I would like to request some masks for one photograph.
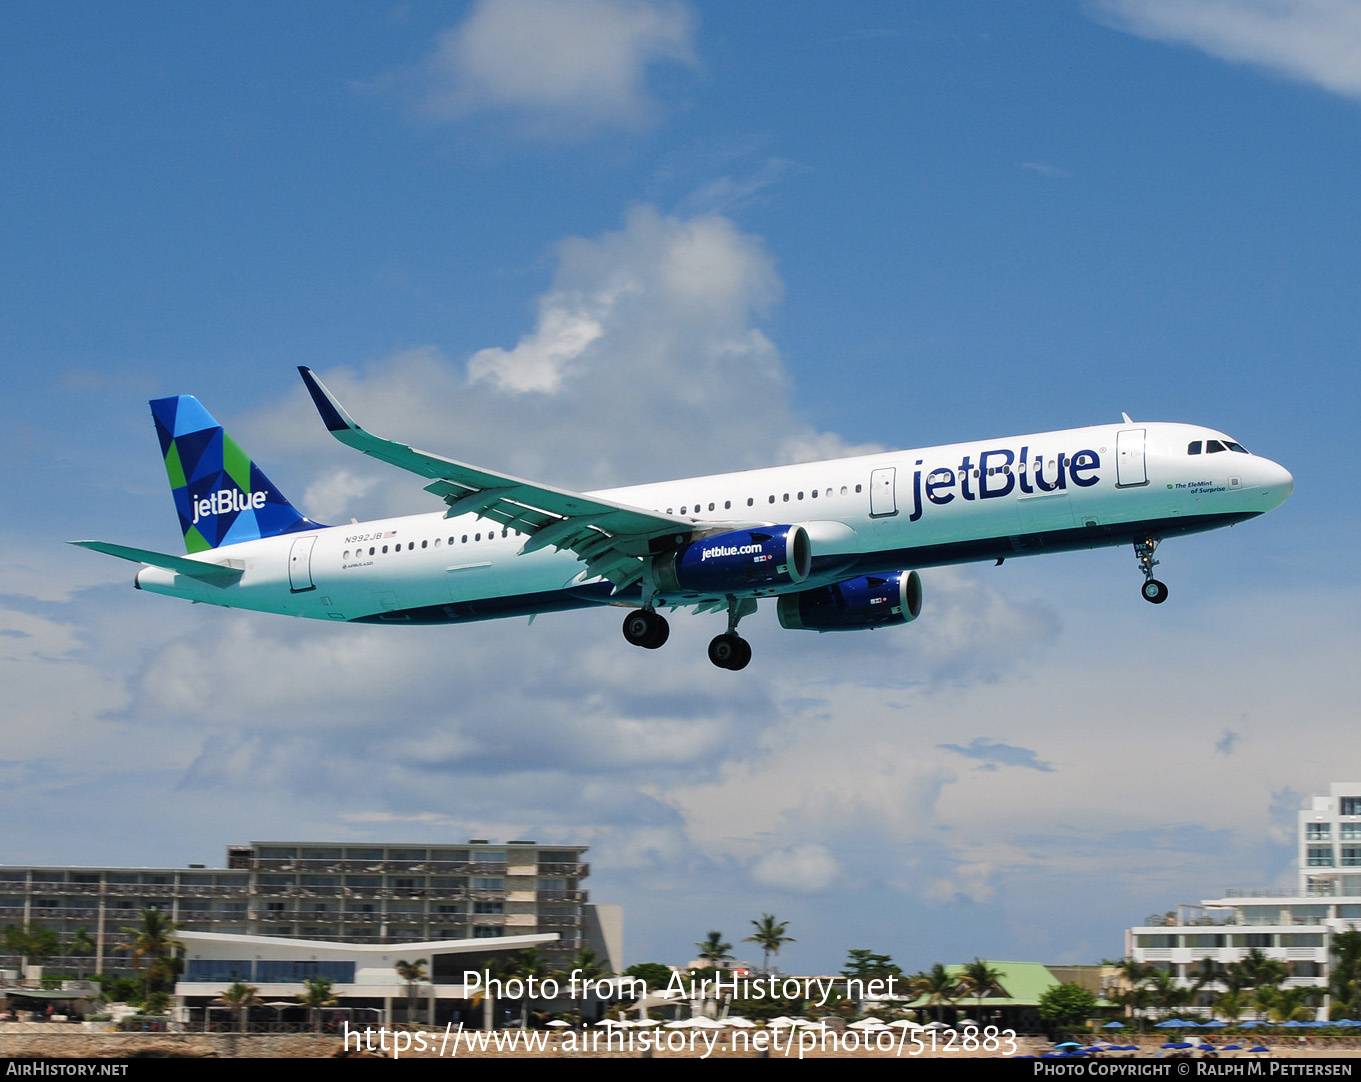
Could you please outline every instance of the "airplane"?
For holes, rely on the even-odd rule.
[[[427,480],[425,489],[445,504],[444,511],[329,527],[308,519],[289,502],[193,396],[164,397],[150,403],[187,550],[182,556],[87,539],[72,544],[141,564],[133,583],[137,589],[220,606],[341,622],[411,625],[457,623],[609,605],[626,607],[623,636],[633,646],[657,650],[670,635],[663,609],[727,613],[727,629],[709,643],[708,658],[721,669],[742,670],[752,657],[737,625],[771,596],[782,628],[824,632],[874,629],[914,621],[923,608],[920,568],[1132,543],[1146,601],[1162,604],[1169,589],[1152,574],[1161,540],[1235,524],[1278,507],[1294,489],[1290,472],[1217,431],[1191,424],[1133,421],[1124,413],[1122,423],[784,466],[580,493],[465,464],[373,435],[360,427],[308,367],[298,368],[324,424],[339,442]]]

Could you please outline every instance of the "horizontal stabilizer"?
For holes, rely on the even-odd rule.
[[[71,544],[133,562],[144,564],[196,579],[212,585],[227,586],[237,581],[243,573],[243,568],[223,563],[210,563],[133,547],[91,540],[70,541]]]

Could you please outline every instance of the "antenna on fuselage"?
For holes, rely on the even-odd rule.
[[[1122,412],[1122,416],[1124,424],[1132,424],[1134,423],[1130,417],[1127,412]]]

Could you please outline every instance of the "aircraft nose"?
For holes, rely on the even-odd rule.
[[[1270,460],[1261,460],[1263,474],[1260,483],[1263,494],[1270,498],[1270,508],[1279,507],[1291,494],[1294,487],[1294,478],[1286,468]]]

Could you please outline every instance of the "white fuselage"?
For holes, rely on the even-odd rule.
[[[795,592],[857,576],[969,561],[1130,543],[1228,525],[1277,507],[1289,494],[1294,482],[1283,466],[1241,450],[1225,435],[1192,424],[1150,423],[1101,426],[662,482],[591,494],[619,503],[689,519],[697,536],[755,523],[803,525],[812,543],[812,573],[800,583],[752,591],[752,596]],[[215,585],[153,566],[138,572],[139,589],[225,606],[336,621],[455,622],[607,604],[639,604],[640,588],[614,593],[609,581],[588,577],[572,552],[521,551],[528,537],[477,516],[434,513],[325,528],[220,547],[191,558],[243,570],[231,585]],[[691,605],[716,600],[711,594],[658,592],[650,599],[659,605]]]

